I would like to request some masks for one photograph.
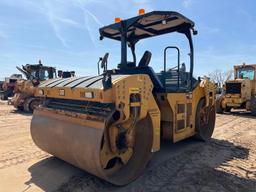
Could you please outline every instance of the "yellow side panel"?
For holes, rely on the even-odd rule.
[[[155,100],[155,99],[151,93],[149,100],[149,106],[148,111],[152,121],[153,129],[153,141],[152,152],[156,152],[156,151],[160,150],[160,111]]]
[[[153,85],[148,75],[144,75],[140,74],[141,75],[132,75],[116,82],[113,87],[113,98],[115,101],[118,110],[123,111],[124,115],[124,119],[122,121],[129,119],[130,113],[130,106],[136,105],[140,107],[140,119],[144,119],[148,113],[152,121],[153,131],[153,139],[152,152],[157,152],[160,148],[160,111],[156,102],[152,94]],[[141,97],[141,101],[137,103],[130,103],[130,95],[138,93]],[[124,106],[121,109],[120,106]]]
[[[203,89],[199,86],[198,86],[192,91],[194,92],[186,93],[168,93],[167,95],[167,99],[173,111],[174,116],[169,118],[171,119],[173,118],[172,124],[173,122],[173,129],[172,140],[174,143],[192,136],[195,134],[195,121],[196,111],[197,105],[199,101],[204,95]],[[184,111],[183,113],[183,108],[180,112],[179,106],[184,107]],[[189,112],[187,111],[192,110]]]

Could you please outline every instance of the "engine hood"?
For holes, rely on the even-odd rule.
[[[112,93],[112,89],[119,83],[123,80],[126,81],[133,79],[130,75],[111,75],[111,79],[112,87],[104,91],[103,81],[104,75],[94,76],[75,77],[67,78],[61,79],[63,78],[52,79],[47,81],[40,84],[36,92],[35,96],[40,97],[50,98],[67,99],[86,101],[105,102],[112,102],[113,100]],[[135,76],[142,76],[140,75],[132,75]],[[136,77],[133,78],[137,79]]]

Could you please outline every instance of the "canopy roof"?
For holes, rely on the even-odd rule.
[[[99,29],[101,38],[105,37],[117,40],[121,40],[122,31],[126,31],[127,37],[127,42],[136,42],[142,39],[155,36],[164,34],[174,32],[186,33],[189,29],[193,29],[194,25],[194,22],[190,20],[181,14],[176,12],[166,11],[155,11],[134,17],[129,19],[123,20],[120,22],[116,23],[103,27]]]
[[[252,67],[256,68],[256,64],[247,64],[243,63],[245,64],[235,65],[234,68],[239,68]]]
[[[22,67],[24,70],[37,70],[41,69],[42,70],[46,70],[50,69],[55,70],[55,67],[47,66],[46,66],[42,64],[27,64],[24,66],[23,64]]]

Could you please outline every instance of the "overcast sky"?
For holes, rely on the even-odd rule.
[[[256,1],[252,0],[236,0],[230,1],[214,0],[103,0],[0,0],[0,79],[18,72],[15,67],[23,65],[27,63],[37,63],[40,58],[44,64],[53,66],[58,69],[67,70],[75,70],[78,75],[96,74],[97,70],[96,65],[98,58],[106,52],[110,52],[109,61],[110,67],[115,67],[120,60],[120,44],[115,41],[107,40],[99,41],[98,28],[112,23],[115,17],[127,18],[136,16],[139,8],[143,8],[148,12],[154,10],[159,10],[178,11],[195,22],[198,35],[194,36],[195,50],[195,75],[202,75],[207,74],[215,69],[230,70],[234,64],[238,64],[243,62],[250,63],[256,63]],[[150,64],[155,69],[160,71],[163,67],[163,48],[169,45],[178,45],[181,49],[182,61],[188,63],[187,58],[188,49],[186,48],[188,44],[184,37],[178,34],[173,34],[144,40],[137,44],[138,61],[145,50],[150,50],[152,53],[152,60]],[[176,60],[176,56],[172,52],[169,59],[169,65],[173,66]]]

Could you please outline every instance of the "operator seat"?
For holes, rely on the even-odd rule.
[[[145,74],[149,75],[150,79],[151,79],[154,86],[154,90],[157,91],[163,90],[164,89],[162,84],[161,82],[154,71],[149,65],[151,59],[152,53],[149,51],[145,51],[145,52],[142,57],[139,63],[138,62],[138,66],[134,72],[137,73]]]
[[[149,51],[145,51],[138,65],[138,67],[147,67],[149,64],[151,59],[152,53]]]

